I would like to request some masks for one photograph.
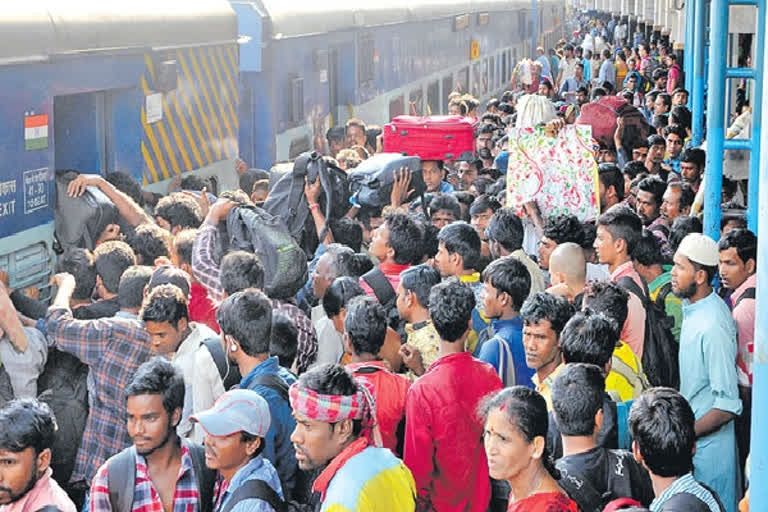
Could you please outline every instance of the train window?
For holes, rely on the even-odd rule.
[[[424,111],[423,92],[421,88],[410,91],[409,97],[409,114],[413,115],[417,115],[421,116],[425,114]]]
[[[305,135],[303,136],[294,138],[291,141],[289,149],[289,159],[294,159],[303,153],[310,151],[311,147],[310,146],[311,139],[309,135]]]
[[[289,123],[300,123],[304,117],[304,94],[303,89],[304,83],[304,79],[300,77],[292,77],[289,82],[289,87],[286,96],[286,121]]]
[[[448,96],[453,90],[453,76],[450,74],[443,78],[442,82],[442,86],[443,110],[444,114],[448,112]]]
[[[428,115],[435,115],[440,114],[440,105],[439,92],[440,84],[437,80],[427,85],[427,103]]]
[[[389,120],[399,115],[404,115],[405,111],[404,97],[401,95],[392,99],[389,104]]]
[[[371,85],[375,78],[375,66],[374,62],[375,58],[375,45],[373,36],[369,34],[360,37],[358,47],[358,77],[360,85]]]
[[[472,81],[471,94],[476,97],[481,96],[481,62],[478,61],[473,64],[472,69]]]
[[[489,78],[489,62],[490,58],[486,58],[483,62],[483,71],[481,79],[482,85],[482,90],[484,94],[488,94],[490,76]]]
[[[457,77],[455,86],[455,90],[463,94],[468,92],[469,80],[469,67],[465,67],[457,72]]]
[[[502,52],[501,57],[501,81],[506,84],[508,80],[508,74],[507,63],[506,54]]]

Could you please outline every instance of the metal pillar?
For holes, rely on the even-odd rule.
[[[531,48],[531,57],[534,61],[537,58],[536,51],[538,41],[538,32],[539,28],[537,8],[537,0],[531,0],[532,15],[532,19]]]
[[[760,168],[762,148],[760,142],[762,138],[762,123],[756,117],[762,115],[763,94],[757,91],[763,91],[764,84],[763,77],[765,58],[766,0],[756,0],[757,12],[757,39],[754,52],[752,56],[752,68],[754,76],[754,82],[752,90],[756,92],[750,99],[753,115],[751,131],[752,149],[750,156],[750,169],[748,194],[747,215],[748,228],[756,234],[758,230],[759,208]],[[726,147],[730,141],[726,141]]]
[[[691,105],[692,117],[692,142],[693,146],[700,146],[704,137],[704,124],[703,126],[704,112],[705,74],[705,50],[706,30],[708,10],[705,0],[694,0],[695,6],[695,16],[693,28],[694,32],[693,39],[693,60],[692,87],[689,101]]]
[[[762,222],[758,227],[758,240],[763,243],[758,245],[757,261],[757,278],[753,375],[750,462],[750,510],[761,511],[768,510],[768,471],[768,431],[768,251],[766,244],[768,240],[768,222]],[[763,216],[768,215],[768,161],[763,161],[760,175],[759,208]],[[753,127],[768,121],[768,113],[754,110]],[[768,153],[768,130],[761,133],[761,140],[753,139]],[[768,51],[764,36],[760,45],[756,45],[756,53],[761,54]],[[755,96],[768,94],[768,82],[763,82],[763,87],[755,90]]]
[[[685,88],[689,93],[689,102],[688,107],[691,108],[693,84],[694,54],[695,39],[694,35],[695,27],[695,14],[700,2],[694,1],[688,1],[685,7],[685,39],[684,44],[683,67],[685,71]]]

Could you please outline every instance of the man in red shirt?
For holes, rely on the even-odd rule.
[[[404,461],[413,474],[418,493],[417,510],[485,512],[492,497],[486,457],[482,442],[483,422],[476,412],[480,401],[488,394],[502,388],[502,382],[492,366],[473,358],[464,348],[471,326],[472,311],[475,305],[474,293],[468,285],[452,279],[433,287],[429,301],[430,316],[440,337],[440,356],[410,388],[407,399]]]
[[[378,355],[384,343],[387,331],[387,317],[384,308],[371,297],[360,296],[352,299],[346,307],[344,342],[346,352],[351,356],[350,363],[347,367],[357,378],[368,381],[373,387],[373,393],[376,403],[376,417],[382,436],[383,447],[389,449],[398,456],[402,456],[402,441],[397,435],[400,425],[405,419],[406,396],[410,383],[405,377],[391,372],[388,363],[382,360]]]
[[[171,261],[173,265],[185,271],[190,277],[191,282],[188,308],[191,321],[204,324],[219,334],[220,330],[215,318],[218,307],[215,301],[210,297],[206,288],[197,281],[192,270],[192,254],[194,242],[197,233],[197,229],[187,229],[180,232],[174,237],[171,249]]]
[[[394,212],[385,216],[383,224],[374,231],[369,249],[370,255],[379,260],[379,265],[374,269],[360,278],[360,285],[368,295],[375,296],[383,305],[395,298],[395,291],[399,284],[401,272],[415,263],[420,262],[422,255],[421,236],[421,230],[414,220],[407,214],[402,212]],[[391,293],[386,287],[385,278],[391,287]],[[376,286],[379,282],[383,286]]]

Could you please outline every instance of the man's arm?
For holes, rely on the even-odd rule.
[[[131,225],[135,227],[147,223],[153,223],[152,219],[132,198],[115,187],[100,175],[80,174],[68,184],[67,194],[71,197],[81,197],[89,186],[95,186],[109,198],[114,204],[121,216]]]
[[[711,392],[714,397],[712,408],[695,422],[695,430],[697,438],[711,434],[741,413],[742,406],[738,390],[738,382],[735,363],[737,352],[737,345],[735,335],[735,328],[730,330],[723,326],[718,326],[708,332],[703,341],[704,362],[707,368]]]
[[[89,512],[111,512],[112,508],[109,495],[108,470],[108,464],[104,463],[93,478],[90,489],[89,508]]]
[[[215,300],[219,301],[223,300],[223,291],[220,281],[220,274],[219,263],[215,261],[214,255],[219,222],[223,221],[236,203],[226,200],[219,200],[210,209],[198,231],[193,245],[192,262],[192,271],[195,277],[208,291]]]
[[[15,350],[22,353],[27,350],[29,344],[21,322],[9,296],[5,285],[0,281],[0,337],[6,334],[10,342]]]
[[[714,408],[711,409],[695,422],[695,431],[697,439],[713,433],[725,424],[736,417],[733,413]]]
[[[431,416],[428,405],[422,398],[420,389],[411,387],[406,400],[406,422],[404,442],[404,462],[411,472],[415,482],[418,495],[418,501],[417,510],[429,510],[430,497],[433,486],[432,480],[435,473],[434,462],[434,441],[430,424]]]

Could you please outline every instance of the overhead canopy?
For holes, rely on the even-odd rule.
[[[237,20],[228,0],[97,0],[24,0],[0,2],[0,63],[46,58],[56,55],[113,50],[184,46],[237,41]]]
[[[375,0],[371,2],[356,0],[261,0],[272,22],[272,33],[274,38],[284,38],[323,33],[355,28],[376,26],[413,21],[422,21],[472,13],[507,11],[511,9],[531,7],[529,1],[511,0],[422,0],[418,2],[406,0]]]

